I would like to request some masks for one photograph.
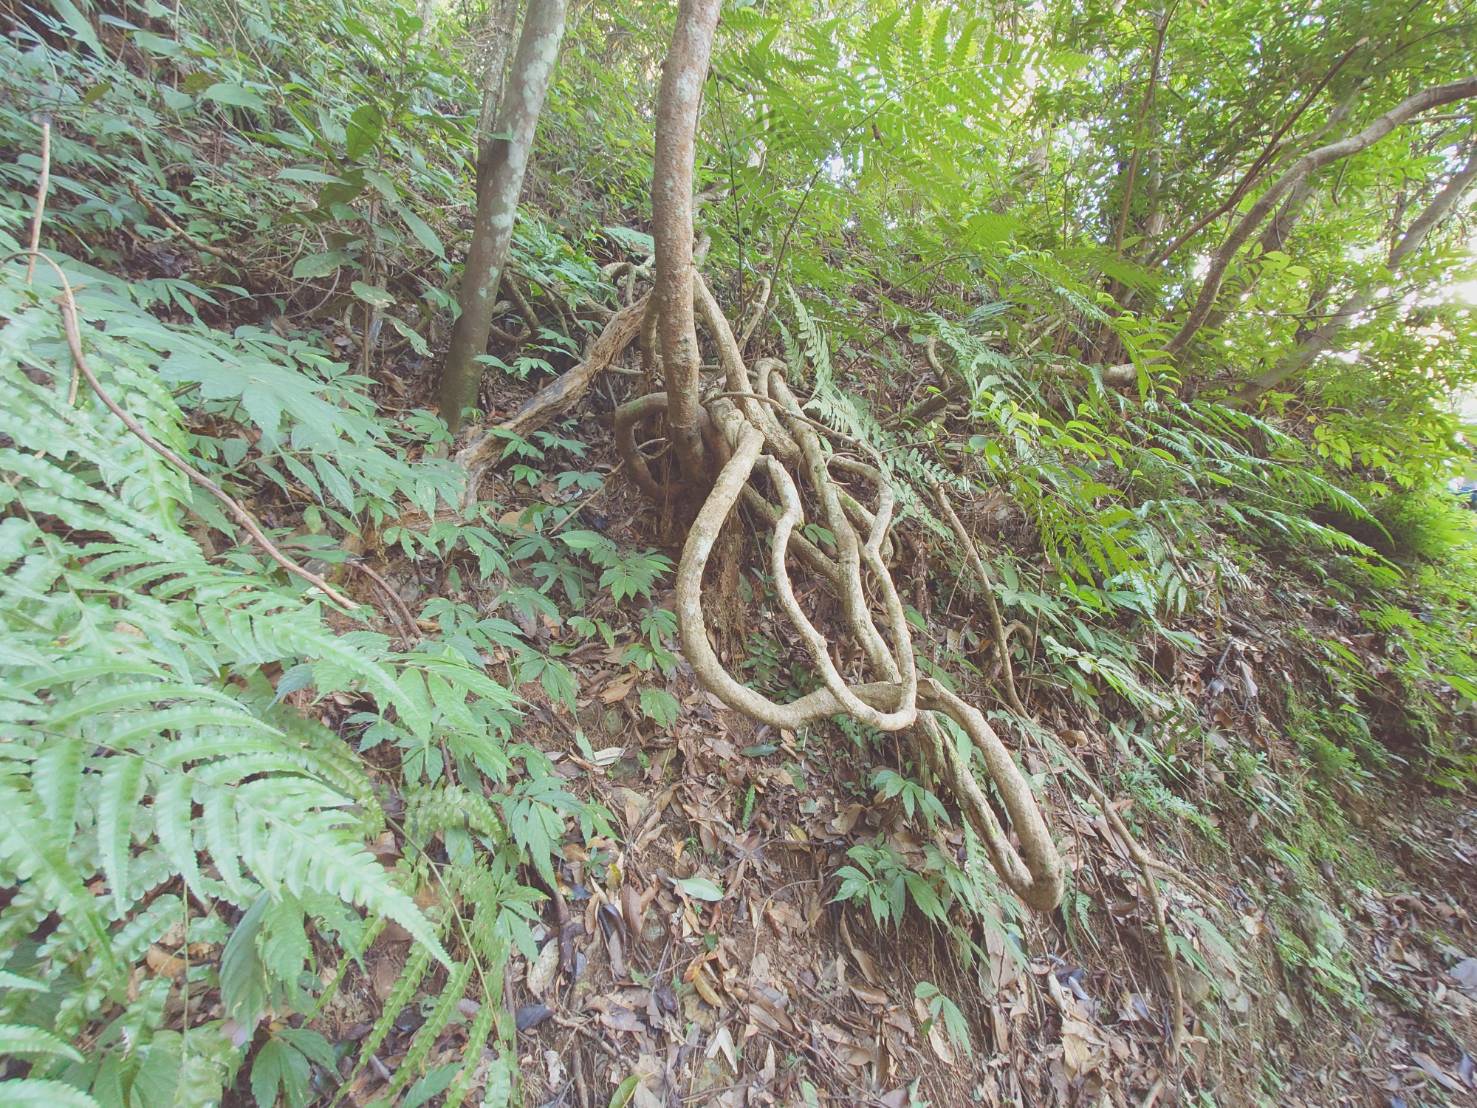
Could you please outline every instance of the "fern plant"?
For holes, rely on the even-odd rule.
[[[351,953],[364,918],[395,921],[413,937],[425,961],[468,972],[447,953],[448,934],[416,903],[412,873],[387,869],[365,846],[387,828],[379,784],[345,740],[296,703],[333,692],[365,706],[346,723],[369,744],[388,738],[401,748],[407,789],[423,778],[506,781],[515,756],[532,770],[505,799],[537,830],[543,852],[562,832],[562,811],[581,809],[556,788],[541,754],[507,745],[515,698],[459,651],[430,643],[403,654],[273,577],[254,552],[243,549],[213,561],[201,546],[192,487],[90,395],[68,402],[70,360],[41,274],[28,287],[21,263],[0,269],[0,512],[0,705],[7,731],[0,753],[0,883],[13,890],[0,912],[0,1047],[8,1056],[0,1097],[7,1103],[139,1104],[219,1099],[266,1015],[309,1006],[299,987],[308,923]],[[83,345],[108,390],[158,439],[187,455],[193,445],[175,401],[156,372],[168,329],[115,290],[64,260],[78,286]],[[253,1069],[253,1088],[297,1088],[303,1068],[327,1058],[311,1037],[268,1039]],[[190,1009],[189,988],[203,971],[219,981],[226,1011],[221,1019]],[[488,809],[481,830],[508,865],[501,812]],[[181,964],[200,943],[218,948],[203,966]],[[483,847],[463,854],[474,872],[489,864]],[[84,1054],[67,1044],[81,1039],[99,1044]]]

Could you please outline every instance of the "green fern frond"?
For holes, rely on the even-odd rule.
[[[15,1108],[101,1108],[93,1097],[74,1086],[53,1080],[27,1078],[14,1080],[0,1080],[0,1101]]]
[[[472,977],[473,965],[469,960],[453,966],[430,1014],[415,1034],[389,1086],[382,1095],[390,1101],[415,1078],[419,1077],[438,1039],[456,1013]],[[491,1003],[484,1001],[485,1007],[491,1007]]]

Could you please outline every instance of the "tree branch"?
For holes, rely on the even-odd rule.
[[[1360,46],[1367,40],[1362,39],[1340,57],[1273,135],[1257,158],[1242,176],[1225,201],[1200,219],[1191,227],[1155,253],[1146,264],[1152,266],[1164,261],[1218,217],[1233,209],[1256,181],[1272,159],[1282,138],[1313,103],[1321,92]]]
[[[1121,253],[1131,210],[1135,185],[1143,149],[1144,128],[1153,110],[1168,28],[1179,0],[1172,1],[1158,22],[1156,37],[1147,85],[1135,125],[1134,146],[1127,169],[1124,190],[1114,234],[1114,253]]]
[[[212,480],[174,451],[160,442],[114,399],[101,383],[86,358],[82,343],[78,310],[72,286],[61,267],[47,255],[27,250],[11,253],[4,261],[24,256],[31,260],[41,260],[51,267],[58,279],[61,292],[58,302],[68,349],[75,367],[105,406],[123,423],[130,433],[223,505],[245,530],[264,553],[286,571],[302,579],[345,610],[353,611],[360,606],[335,589],[322,578],[286,556],[267,536],[250,512]]]
[[[1242,387],[1234,397],[1239,404],[1249,403],[1304,369],[1329,348],[1351,320],[1369,307],[1377,292],[1379,282],[1368,279],[1290,354],[1269,370]],[[1419,248],[1428,235],[1455,207],[1477,178],[1477,146],[1466,162],[1409,226],[1405,233],[1391,250],[1385,264],[1385,270],[1393,275],[1410,255]]]
[[[1183,349],[1209,316],[1231,262],[1250,236],[1259,228],[1269,214],[1300,181],[1330,164],[1363,151],[1421,112],[1477,95],[1477,75],[1424,90],[1408,98],[1376,119],[1358,133],[1316,149],[1298,159],[1286,173],[1270,186],[1234,228],[1214,257],[1197,299],[1181,329],[1167,344],[1166,351],[1173,355]]]

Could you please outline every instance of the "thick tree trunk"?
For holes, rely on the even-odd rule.
[[[539,117],[564,32],[566,0],[530,0],[517,52],[497,117],[497,132],[510,137],[494,140],[479,160],[476,221],[460,289],[461,313],[454,327],[439,390],[440,413],[454,432],[459,427],[463,409],[475,403],[482,367],[475,359],[486,352],[500,282],[510,246],[517,207]]]
[[[1378,287],[1377,282],[1367,281],[1298,346],[1294,351],[1272,368],[1244,386],[1235,396],[1240,403],[1249,403],[1308,367],[1317,357],[1329,349],[1346,326],[1372,303]],[[1418,249],[1430,232],[1453,210],[1477,177],[1477,147],[1467,161],[1412,223],[1390,252],[1385,265],[1387,271],[1393,275],[1408,257]]]
[[[1358,133],[1314,150],[1297,160],[1289,170],[1270,186],[1234,228],[1214,257],[1195,304],[1182,327],[1165,347],[1170,354],[1178,353],[1201,327],[1213,309],[1227,270],[1241,248],[1289,192],[1308,176],[1332,163],[1366,149],[1415,116],[1430,109],[1477,95],[1477,75],[1425,90],[1410,97],[1376,119]]]
[[[664,65],[657,109],[652,197],[655,251],[654,292],[666,390],[669,399],[668,422],[682,475],[689,482],[701,482],[705,477],[698,399],[699,363],[693,296],[693,178],[697,116],[708,70],[721,0],[681,0],[671,46]]]

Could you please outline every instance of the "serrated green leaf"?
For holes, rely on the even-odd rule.
[[[128,909],[128,874],[132,856],[131,835],[134,815],[139,796],[144,763],[142,759],[131,755],[116,755],[106,760],[98,798],[98,838],[103,870],[113,893],[115,906],[120,915]]]
[[[82,1062],[82,1055],[72,1046],[55,1034],[40,1028],[22,1025],[0,1024],[0,1054],[48,1055],[62,1057],[78,1062]]]
[[[0,1081],[0,1102],[15,1108],[99,1108],[98,1102],[89,1094],[73,1086],[60,1081],[28,1078],[24,1079]]]

